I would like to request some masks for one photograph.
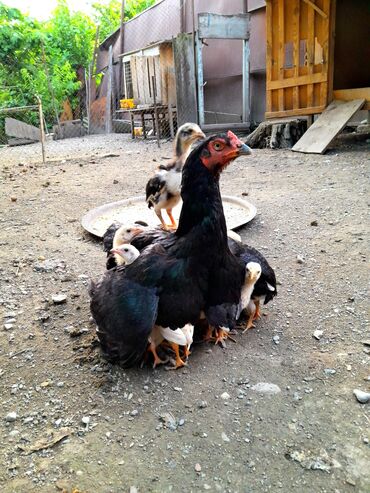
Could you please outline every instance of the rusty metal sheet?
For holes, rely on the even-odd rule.
[[[139,196],[116,202],[105,204],[89,211],[82,218],[81,223],[84,229],[95,236],[102,237],[108,227],[115,221],[129,224],[138,220],[142,220],[153,226],[158,226],[159,222],[153,210],[148,208],[144,196]],[[255,217],[257,210],[255,206],[249,202],[233,196],[222,195],[225,216],[228,229],[237,229],[250,221]],[[180,202],[172,212],[177,222],[179,217],[182,203]],[[169,223],[165,210],[162,217]]]

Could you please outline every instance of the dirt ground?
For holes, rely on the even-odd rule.
[[[258,216],[240,231],[243,240],[263,251],[275,269],[279,283],[277,297],[266,307],[257,327],[242,335],[240,330],[226,349],[209,344],[195,345],[187,368],[176,371],[149,368],[124,370],[106,364],[93,344],[95,327],[90,320],[87,279],[100,277],[106,267],[101,243],[84,232],[79,222],[83,214],[97,205],[142,194],[147,178],[163,156],[172,154],[169,142],[158,149],[154,143],[132,142],[127,136],[115,135],[73,139],[47,145],[48,164],[31,164],[40,159],[38,146],[0,150],[1,187],[0,200],[1,251],[0,288],[1,327],[0,364],[1,403],[0,408],[0,481],[2,493],[47,493],[56,491],[94,493],[196,492],[200,491],[241,493],[278,492],[370,492],[369,404],[359,404],[352,390],[370,391],[368,312],[368,261],[369,153],[365,143],[336,148],[321,156],[297,154],[289,151],[256,150],[252,156],[238,159],[222,176],[222,192],[250,199],[258,208]],[[66,304],[53,304],[52,295],[66,295]],[[274,385],[254,387],[263,382]]]

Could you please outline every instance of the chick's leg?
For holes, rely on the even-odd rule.
[[[168,227],[175,229],[177,228],[177,224],[172,214],[172,208],[170,209],[166,209],[167,214],[171,222],[171,225]]]
[[[153,354],[154,360],[153,365],[153,369],[158,365],[167,363],[168,360],[164,360],[160,359],[157,353],[156,348],[153,342],[151,342],[148,348],[148,352],[150,352]]]
[[[170,367],[167,369],[175,370],[184,366],[186,366],[186,362],[183,361],[180,356],[178,344],[172,343],[170,343],[173,350],[175,354],[176,358],[174,367]]]
[[[255,303],[256,309],[254,315],[254,320],[261,318],[260,301],[258,298],[254,303]]]
[[[155,210],[155,212],[161,223],[161,225],[162,229],[167,230],[169,229],[164,220],[162,216],[162,214],[161,209],[157,209],[159,210]]]
[[[255,311],[252,311],[249,316],[246,327],[243,332],[243,334],[248,330],[251,328],[255,327],[255,324],[254,326],[253,322],[255,315]]]

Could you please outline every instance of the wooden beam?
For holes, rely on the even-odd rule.
[[[294,77],[297,78],[299,77],[300,52],[300,0],[294,0],[293,21],[293,55],[294,73]],[[299,97],[299,88],[297,84],[293,88],[293,108],[298,109],[300,104]]]
[[[267,89],[273,90],[274,89],[278,89],[288,87],[293,87],[301,85],[311,84],[323,82],[327,81],[327,77],[326,73],[315,73],[315,74],[299,76],[286,79],[267,82]]]
[[[266,79],[267,83],[266,98],[266,109],[269,113],[272,109],[272,93],[268,86],[272,79],[272,4],[270,0],[266,1]]]
[[[349,89],[339,90],[333,90],[333,96],[335,100],[349,101],[355,99],[365,99],[365,105],[362,109],[370,110],[370,87],[366,87],[362,88]]]
[[[325,19],[329,18],[327,17],[329,16],[312,1],[310,0],[303,0],[304,2],[310,6],[316,11]]]
[[[265,113],[265,117],[266,119],[275,118],[294,116],[306,115],[313,114],[317,114],[322,112],[325,110],[325,106],[316,106],[314,107],[309,107],[305,108],[295,109],[284,111],[267,112]]]
[[[282,2],[278,2],[278,33],[279,37],[278,54],[278,76],[279,82],[283,82],[284,76],[285,70],[284,72],[285,55],[284,57],[285,49],[285,44],[284,13],[284,1]],[[279,111],[283,111],[285,109],[284,100],[284,90],[281,84],[279,86],[278,93]]]

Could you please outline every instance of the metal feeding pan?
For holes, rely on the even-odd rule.
[[[145,221],[151,226],[159,226],[159,221],[152,209],[149,209],[145,200],[145,196],[139,196],[119,201],[105,204],[89,211],[83,217],[81,222],[84,229],[95,236],[102,237],[109,226],[116,221],[123,223],[131,224],[138,220]],[[255,206],[249,202],[233,196],[223,195],[222,197],[225,216],[228,229],[236,229],[244,225],[250,221],[255,217],[257,210]],[[174,217],[178,221],[181,209],[182,201],[173,210]],[[163,218],[168,223],[170,223],[165,211],[163,211]]]

